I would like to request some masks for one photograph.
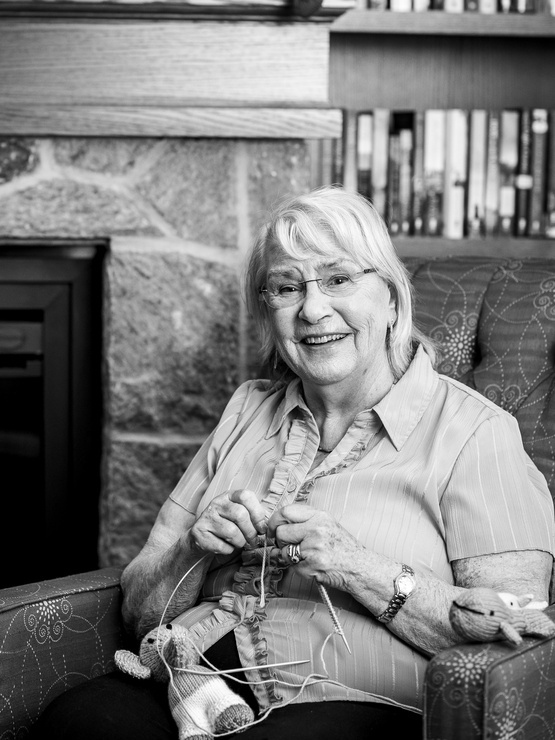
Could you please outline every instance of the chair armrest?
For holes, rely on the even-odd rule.
[[[506,642],[476,643],[460,645],[444,651],[432,658],[426,672],[424,694],[424,737],[428,740],[498,740],[509,737],[517,737],[521,740],[548,738],[552,740],[555,732],[555,637],[547,638],[525,638],[521,646],[515,647]],[[545,611],[555,621],[555,604]]]
[[[121,568],[108,568],[102,570],[0,590],[0,737],[21,737],[53,698],[67,689],[95,676],[114,670],[113,654],[126,642],[121,617],[121,593],[120,582]]]

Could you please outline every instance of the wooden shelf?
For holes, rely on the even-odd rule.
[[[555,85],[553,81],[555,66],[555,18],[544,14],[526,16],[455,14],[430,11],[426,13],[393,13],[385,11],[350,11],[332,23],[330,37],[330,105],[350,110],[362,110],[380,107],[401,110],[423,110],[433,108],[495,109],[512,108],[555,108]]]
[[[455,240],[442,237],[402,237],[392,239],[399,255],[404,258],[410,257],[443,258],[450,256],[470,256],[520,258],[540,258],[553,259],[555,255],[555,239],[535,239],[494,237],[481,239],[467,239]]]
[[[510,37],[555,37],[555,17],[542,13],[525,15],[507,14],[496,14],[492,15],[467,13],[456,14],[437,11],[431,11],[420,13],[394,13],[390,11],[374,11],[352,10],[345,13],[331,24],[331,33],[383,34],[463,36]]]
[[[307,18],[295,14],[290,0],[108,0],[0,0],[0,18],[48,18],[85,20],[94,19],[201,20],[252,20],[306,22]],[[311,21],[328,23],[344,11],[353,7],[355,0],[324,0],[322,6],[310,17]]]

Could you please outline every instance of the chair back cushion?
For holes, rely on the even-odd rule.
[[[457,257],[435,260],[406,259],[405,264],[413,276],[417,325],[438,343],[441,355],[437,371],[462,381],[514,415],[519,423],[525,449],[546,478],[551,492],[555,498],[555,401],[554,390],[555,360],[555,259],[499,259],[468,257]]]

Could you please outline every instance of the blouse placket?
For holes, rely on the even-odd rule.
[[[283,454],[276,466],[275,473],[263,502],[270,512],[293,502],[307,502],[317,479],[334,474],[355,464],[377,442],[382,425],[376,413],[369,409],[359,414],[335,450],[330,453],[318,467],[311,471],[311,467],[318,449],[319,435],[315,420],[306,409],[303,414],[292,420],[285,442]],[[260,624],[267,616],[266,611],[260,602],[264,546],[244,550],[242,563],[234,577],[233,593],[227,592],[220,602],[221,607],[240,616],[241,620],[235,629],[237,644],[243,660],[254,661],[260,668],[257,673],[266,683],[256,683],[252,688],[262,709],[283,701],[276,684],[270,680],[275,674],[266,667],[268,660],[267,642],[260,634]],[[264,597],[278,597],[282,595],[278,588],[284,572],[289,565],[283,561],[280,550],[274,546],[266,551],[266,571],[264,575]]]

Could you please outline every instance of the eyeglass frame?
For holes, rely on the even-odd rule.
[[[271,293],[267,288],[260,287],[258,292],[260,300],[263,300],[266,305],[274,310],[278,310],[282,308],[290,307],[296,305],[306,297],[306,283],[315,282],[319,283],[318,287],[323,294],[332,297],[337,297],[341,294],[334,294],[326,293],[321,284],[323,277],[301,281],[290,281],[293,283],[304,286],[304,293],[301,293],[301,297],[293,303],[279,307],[271,306],[268,302],[264,294]],[[358,275],[362,275],[376,273],[378,272],[376,268],[366,268],[350,275],[345,272],[338,272],[329,276],[332,277],[342,275],[351,279]],[[276,293],[272,293],[272,295],[279,295]]]

